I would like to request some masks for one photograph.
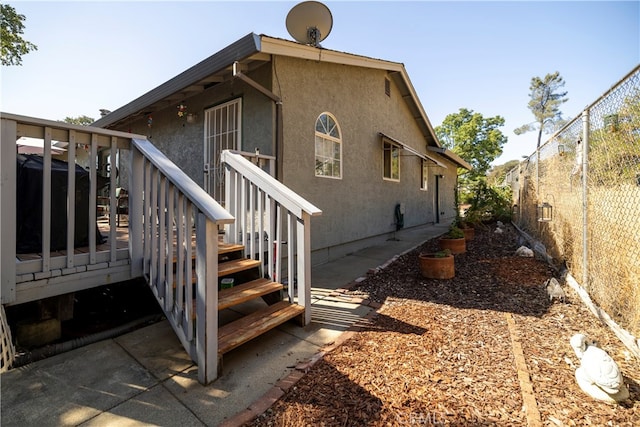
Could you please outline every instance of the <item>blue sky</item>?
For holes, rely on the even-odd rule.
[[[557,71],[565,78],[569,101],[561,107],[566,118],[573,118],[640,63],[640,1],[574,1],[562,2],[540,1],[423,1],[401,2],[377,1],[325,1],[334,19],[332,31],[322,44],[325,48],[403,63],[433,127],[440,125],[447,115],[466,107],[489,117],[500,115],[507,121],[502,131],[509,139],[495,165],[530,154],[535,150],[536,132],[515,136],[513,129],[534,119],[528,107],[530,78]],[[24,38],[37,45],[39,49],[23,57],[23,66],[1,67],[1,111],[56,120],[83,115],[98,118],[100,108],[114,110],[143,94],[250,32],[289,39],[285,24],[287,13],[298,2],[280,1],[225,1],[198,1],[58,2],[8,1],[18,12],[26,16]]]

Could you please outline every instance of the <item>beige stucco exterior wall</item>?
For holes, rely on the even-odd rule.
[[[227,82],[217,85],[194,96],[186,98],[152,114],[152,124],[149,128],[147,117],[138,120],[125,129],[118,129],[148,136],[149,140],[196,182],[202,186],[204,185],[204,142],[205,110],[238,98],[242,98],[242,121],[241,150],[252,152],[259,147],[261,154],[273,154],[274,142],[274,107],[272,101],[240,80],[234,79]],[[266,65],[250,73],[251,78],[266,86],[270,86],[271,74],[270,66]],[[187,113],[193,113],[197,115],[195,123],[187,123],[185,118],[178,117],[178,106],[181,102],[187,106]]]
[[[428,153],[449,166],[445,168],[433,166],[429,168],[429,183],[427,191],[421,190],[421,158],[401,150],[400,182],[385,181],[382,176],[383,156],[381,132],[410,146],[419,152],[426,153],[425,141],[406,104],[392,80],[390,97],[385,94],[386,71],[277,56],[273,62],[249,73],[249,77],[281,97],[283,102],[283,149],[279,160],[283,162],[282,182],[324,211],[322,216],[312,218],[312,250],[315,264],[333,259],[391,237],[396,228],[394,211],[397,204],[404,205],[404,227],[408,228],[436,222],[436,180],[439,184],[440,222],[447,223],[455,217],[454,188],[456,177],[456,166],[435,153]],[[242,97],[242,150],[253,152],[257,146],[262,154],[275,154],[275,107],[273,101],[238,79],[233,79],[153,113],[152,126],[148,127],[146,118],[141,118],[123,130],[146,135],[163,152],[200,185],[204,185],[204,110],[239,97]],[[337,119],[342,135],[343,179],[315,177],[314,131],[316,119],[322,112],[329,112]],[[188,106],[187,112],[198,114],[195,123],[190,124],[177,116],[177,107],[181,102]]]
[[[371,239],[387,239],[395,229],[394,209],[397,204],[404,204],[404,228],[436,222],[435,201],[436,178],[440,181],[441,222],[451,221],[455,217],[454,191],[456,168],[450,161],[448,168],[430,167],[429,190],[421,190],[421,159],[403,150],[401,154],[400,182],[385,181],[382,176],[383,156],[381,132],[425,153],[425,141],[395,85],[391,81],[391,96],[385,94],[386,71],[290,58],[278,57],[275,64],[283,105],[284,136],[283,161],[283,182],[324,211],[323,215],[312,220],[312,247],[315,257],[314,262],[335,258],[370,244]],[[334,179],[315,176],[314,132],[316,119],[322,112],[328,112],[335,116],[341,129],[343,166],[342,179]],[[435,175],[445,175],[441,180]]]

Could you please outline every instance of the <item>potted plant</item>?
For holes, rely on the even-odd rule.
[[[455,223],[457,227],[461,229],[464,235],[466,241],[469,241],[473,239],[475,235],[475,229],[472,225],[472,224],[466,221],[461,218],[458,218]]]
[[[447,249],[431,253],[419,253],[419,263],[422,276],[426,278],[437,279],[450,279],[455,276],[454,257],[449,249]]]
[[[440,250],[449,249],[452,254],[458,254],[466,252],[466,243],[464,233],[458,226],[452,225],[447,233],[442,236],[439,240]]]

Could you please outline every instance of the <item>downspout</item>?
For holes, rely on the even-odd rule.
[[[274,152],[276,159],[276,166],[275,177],[278,181],[282,174],[282,162],[280,157],[282,150],[283,134],[282,130],[283,126],[282,117],[282,99],[274,93],[246,75],[240,70],[240,65],[237,60],[233,65],[233,77],[240,79],[247,84],[272,100],[275,104],[276,109],[275,126],[275,139],[276,139]]]

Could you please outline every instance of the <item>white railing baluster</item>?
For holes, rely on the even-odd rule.
[[[155,290],[157,290],[158,282],[157,274],[158,258],[158,231],[159,227],[158,222],[158,171],[155,165],[152,169],[151,178],[151,216],[150,220],[151,230],[151,264],[150,268],[151,274],[150,280]]]
[[[146,202],[143,196],[145,194],[145,163],[144,156],[137,150],[132,150],[129,172],[130,181],[128,207],[129,241],[128,245],[130,254],[132,273],[133,277],[140,277],[145,274],[144,257],[147,217],[145,207]]]
[[[68,166],[67,171],[67,231],[66,233],[67,237],[66,241],[67,261],[66,265],[68,269],[73,268],[74,264],[75,246],[75,231],[76,223],[75,213],[76,199],[76,179],[75,158],[76,156],[75,131],[71,130],[69,132],[69,141],[67,149],[67,162]]]
[[[287,267],[288,289],[289,301],[294,302],[296,297],[295,282],[296,278],[295,263],[295,240],[294,236],[295,232],[295,217],[288,211],[286,215],[287,221]]]
[[[258,258],[260,261],[260,267],[261,277],[264,277],[264,266],[265,262],[264,257],[264,243],[265,223],[264,210],[265,196],[264,192],[257,188],[258,200]]]
[[[117,162],[116,157],[116,146],[117,140],[115,136],[112,136],[110,142],[110,150],[109,155],[111,168],[110,172],[109,197],[110,204],[109,213],[109,236],[110,248],[111,262],[115,263],[117,259],[117,230],[116,226],[117,212],[116,185],[117,187],[117,170],[116,166]]]
[[[95,227],[97,223],[97,166],[94,160],[97,159],[98,147],[98,134],[92,133],[90,137],[90,159],[92,159],[89,166],[90,182],[91,184],[89,198],[89,227]],[[90,259],[89,264],[94,264],[98,261],[96,255],[97,251],[96,247],[97,243],[96,236],[96,230],[90,231],[89,236],[89,248],[90,252],[89,259]]]
[[[275,229],[276,231],[274,244],[275,246],[274,250],[275,254],[274,256],[275,260],[273,280],[280,282],[282,282],[282,268],[281,264],[282,256],[282,244],[281,209],[280,205],[276,203],[275,206]]]
[[[144,213],[143,217],[144,225],[144,234],[143,238],[144,244],[144,259],[143,263],[144,269],[144,273],[148,280],[150,280],[151,270],[151,242],[152,238],[151,215],[152,208],[151,201],[151,171],[153,166],[147,159],[144,163]]]
[[[255,259],[256,255],[255,240],[255,208],[254,204],[255,194],[255,186],[251,182],[247,182],[247,195],[249,199],[248,202],[248,212],[249,212],[247,221],[249,222],[247,231],[248,235],[247,242],[247,246],[249,249],[249,258]]]
[[[169,183],[167,198],[168,202],[167,207],[167,236],[166,249],[167,257],[165,278],[164,282],[165,294],[165,302],[164,306],[165,310],[171,310],[174,303],[173,288],[174,279],[173,266],[174,259],[173,250],[176,237],[174,205],[175,199],[175,187]],[[179,242],[177,242],[174,248],[179,248]]]
[[[186,199],[185,224],[186,236],[185,234],[186,256],[184,269],[186,273],[185,288],[185,296],[184,307],[185,319],[187,327],[187,338],[189,341],[193,340],[193,334],[194,330],[193,323],[193,305],[192,303],[194,298],[192,285],[193,281],[193,273],[192,268],[193,252],[191,243],[191,239],[193,227],[193,207],[190,201]]]
[[[50,270],[51,227],[51,216],[45,213],[51,212],[51,173],[52,169],[51,146],[52,139],[51,128],[46,126],[44,136],[43,165],[42,208],[43,206],[42,225],[42,272],[47,274]]]
[[[231,206],[234,196],[240,199],[231,211],[237,219],[245,246],[253,258],[257,249],[261,260],[263,255],[263,230],[267,227],[268,273],[272,280],[282,282],[285,274],[282,269],[282,260],[286,258],[286,275],[288,282],[288,297],[291,302],[296,302],[305,308],[304,320],[307,324],[310,320],[311,252],[310,239],[310,218],[322,212],[261,169],[242,156],[248,153],[241,153],[225,150],[220,157],[226,169],[226,199]],[[260,241],[256,249],[255,236],[255,221],[259,221],[257,226]],[[283,233],[286,233],[287,252],[283,255]],[[264,203],[267,212],[261,211]],[[258,204],[256,218],[256,208],[254,203]],[[264,201],[261,199],[264,192]],[[247,220],[252,222],[246,225]]]
[[[164,300],[165,294],[165,286],[166,240],[165,240],[168,233],[166,219],[166,185],[167,181],[165,177],[161,175],[159,185],[159,199],[158,204],[159,216],[158,225],[159,223],[158,250],[158,280],[157,284],[158,288],[158,296]]]
[[[177,214],[177,219],[176,223],[177,229],[177,237],[176,248],[177,254],[176,277],[174,313],[179,318],[179,325],[183,325],[184,307],[185,268],[185,253],[186,249],[185,244],[185,240],[188,235],[185,231],[184,204],[185,202],[183,193],[178,193]]]

